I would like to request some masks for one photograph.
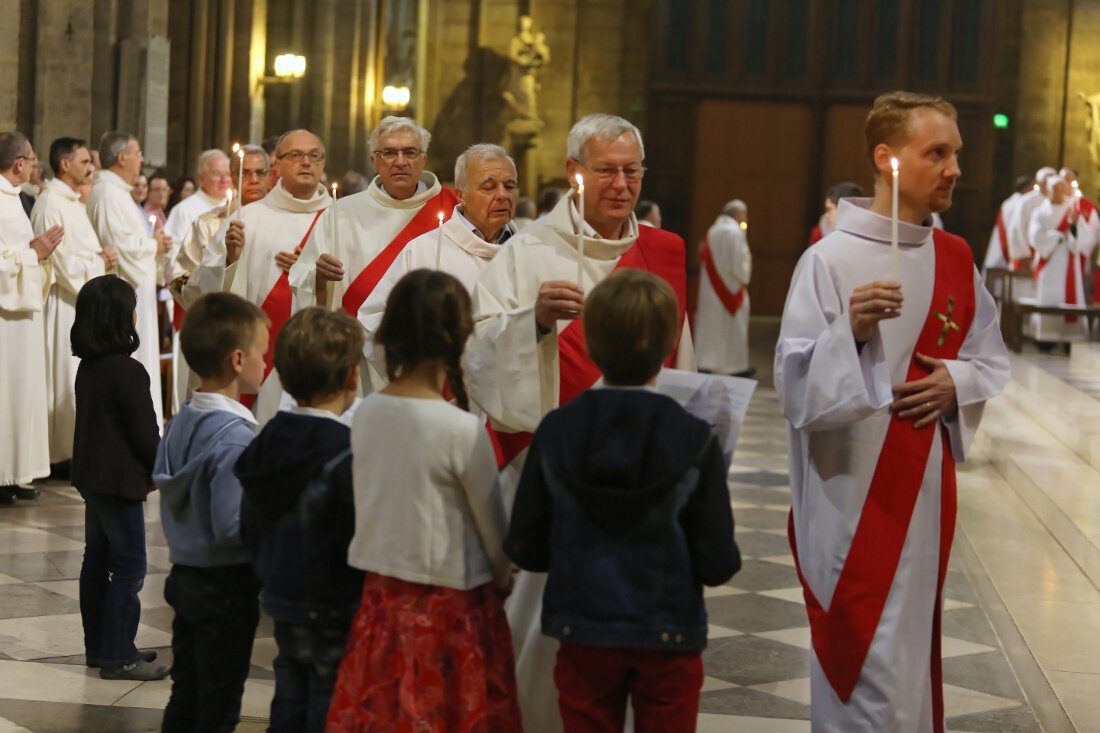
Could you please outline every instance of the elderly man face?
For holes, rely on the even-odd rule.
[[[201,190],[209,196],[216,199],[224,199],[230,187],[229,157],[223,156],[215,156],[207,161],[205,170],[199,173],[199,183]]]
[[[265,164],[264,157],[256,152],[244,155],[243,164],[242,189],[239,193],[243,206],[261,199],[268,193],[269,172]],[[237,170],[232,173],[236,176]]]
[[[325,151],[321,140],[315,135],[305,130],[292,133],[284,138],[275,153],[276,165],[285,189],[293,196],[300,198],[308,198],[314,194],[321,180],[325,165]]]
[[[476,159],[468,162],[466,184],[458,192],[463,214],[489,241],[494,241],[504,226],[514,218],[516,197],[518,185],[516,169],[505,159]]]
[[[144,160],[140,143],[135,139],[130,139],[125,148],[119,152],[116,163],[114,167],[119,176],[126,182],[133,184],[140,173]]]
[[[579,173],[583,176],[585,187],[585,219],[603,237],[618,238],[625,223],[630,219],[639,198],[644,171],[641,145],[632,132],[626,132],[613,139],[590,138],[585,147],[584,161],[567,160],[567,170],[571,181]]]
[[[371,160],[386,192],[395,199],[400,200],[408,199],[415,193],[426,164],[426,152],[421,149],[418,135],[412,129],[399,129],[379,137],[378,148],[372,153]]]
[[[39,164],[33,149],[33,146],[28,142],[26,149],[22,154],[17,157],[12,168],[12,173],[15,179],[14,183],[17,185],[30,182],[34,167]]]

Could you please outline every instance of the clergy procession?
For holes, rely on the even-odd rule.
[[[752,395],[749,337],[753,258],[747,202],[730,196],[699,243],[697,292],[689,283],[689,245],[659,222],[635,215],[647,173],[644,134],[624,117],[596,112],[571,124],[559,174],[570,186],[547,213],[515,218],[521,175],[507,149],[494,143],[466,141],[452,171],[428,171],[433,136],[412,117],[385,116],[368,133],[373,178],[362,192],[340,195],[322,138],[307,129],[288,129],[269,144],[205,150],[196,159],[197,189],[158,220],[130,196],[144,169],[142,141],[127,131],[109,131],[96,143],[69,137],[32,141],[19,131],[0,132],[0,504],[36,502],[42,478],[63,479],[85,504],[78,596],[85,665],[104,680],[171,681],[161,731],[233,731],[240,721],[260,626],[274,624],[269,731],[683,732],[696,730],[706,689],[707,604],[743,566],[728,478],[744,413],[719,405],[718,393]],[[941,97],[893,91],[875,99],[859,141],[874,186],[866,198],[854,183],[830,191],[824,216],[791,279],[774,350],[774,384],[788,429],[790,489],[786,537],[809,629],[809,719],[813,733],[930,733],[944,730],[943,611],[957,509],[956,467],[970,455],[986,404],[1004,390],[1011,376],[997,308],[966,241],[932,223],[952,206],[962,143],[955,106]],[[1082,304],[1100,219],[1069,170],[1045,168],[1001,206],[983,267],[1021,272],[1012,297],[1044,304]],[[155,505],[168,549],[164,599],[172,612],[170,649],[151,649],[138,639],[147,564],[146,509]],[[1026,327],[1043,349],[1088,339],[1088,319],[1036,314]],[[18,196],[40,157],[50,174],[27,216]],[[689,399],[667,389],[668,378],[692,385]]]

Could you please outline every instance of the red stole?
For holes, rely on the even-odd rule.
[[[262,310],[266,313],[270,321],[269,330],[269,347],[264,356],[265,367],[264,376],[265,382],[273,367],[273,358],[276,339],[283,326],[291,316],[292,292],[287,271],[281,271],[279,277],[261,305]],[[316,213],[303,237],[295,250],[295,254],[300,254],[307,242],[319,218],[325,209],[320,209]],[[251,409],[256,399],[256,394],[246,394],[240,396],[240,402]]]
[[[679,310],[679,323],[682,331],[686,305],[686,275],[683,240],[673,233],[650,227],[640,227],[639,236],[636,242],[619,260],[614,269],[631,268],[648,271],[667,281],[676,293]],[[582,321],[578,319],[571,322],[558,334],[559,366],[559,406],[564,405],[592,386],[601,376],[600,370],[589,358],[586,346]],[[498,464],[502,469],[529,445],[533,436],[529,432],[507,433],[490,429],[497,455]],[[679,339],[665,366],[674,367]]]
[[[853,539],[828,609],[822,607],[803,577],[800,569],[792,512],[788,525],[788,534],[806,603],[814,651],[832,688],[843,702],[849,699],[858,680],[894,580],[938,424],[915,430],[912,422],[892,415],[886,436]],[[917,352],[939,359],[956,359],[975,314],[972,255],[964,239],[935,229],[935,279],[929,312],[910,359],[906,382],[924,378],[929,372],[914,359]],[[942,591],[954,528],[956,503],[954,462],[946,432],[943,436],[940,548],[938,597]],[[942,685],[939,681],[939,618],[941,606],[937,597],[933,633],[933,698],[942,722]]]
[[[1075,273],[1079,268],[1083,276],[1087,263],[1084,253],[1073,254],[1067,247],[1067,259],[1063,303],[1068,304],[1077,304],[1076,285]],[[1069,207],[1056,229],[1065,236],[1068,232],[1070,227],[1070,214],[1074,207]],[[1086,218],[1089,212],[1094,212],[1095,208],[1092,204],[1082,199],[1079,200],[1078,219]],[[1034,271],[1034,276],[1036,280],[1047,265],[1049,260],[1043,257],[1039,262]],[[1079,320],[1076,315],[1065,316],[1065,323],[1075,323]]]
[[[700,257],[705,267],[711,286],[730,316],[735,316],[743,304],[746,292],[744,285],[735,293],[729,290],[717,269],[710,251],[709,238],[704,240],[700,253]]]
[[[444,188],[431,202],[426,202],[398,234],[359,274],[350,284],[342,299],[342,308],[353,317],[357,317],[359,309],[375,288],[381,279],[409,241],[429,231],[438,224],[438,216],[441,211],[445,220],[449,218],[453,209],[458,202],[456,195],[449,188]]]

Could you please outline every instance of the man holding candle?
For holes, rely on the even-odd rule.
[[[807,605],[812,637],[811,700],[813,730],[828,733],[943,730],[944,720],[940,657],[942,591],[955,521],[955,461],[965,458],[986,401],[1001,392],[1008,379],[1008,361],[997,323],[996,307],[982,283],[965,240],[931,227],[931,213],[948,209],[960,171],[957,155],[962,144],[953,107],[943,99],[901,92],[880,96],[867,118],[865,137],[875,176],[874,199],[846,199],[839,204],[835,231],[804,253],[795,271],[785,307],[775,359],[775,381],[782,409],[790,424],[791,541]],[[897,276],[890,278],[892,186],[891,158],[897,158]]]
[[[191,236],[193,223],[201,215],[210,211],[227,205],[232,188],[229,156],[219,149],[211,149],[201,152],[197,160],[197,170],[199,187],[195,194],[185,199],[173,208],[168,216],[165,231],[172,237],[173,247],[167,254],[165,265],[165,281],[168,282],[175,277],[175,264],[179,250],[188,245]]]
[[[370,378],[375,387],[385,383],[384,353],[374,347],[372,339],[381,321],[387,297],[395,284],[408,272],[418,268],[439,269],[455,276],[472,292],[479,276],[499,250],[516,232],[513,220],[518,182],[515,163],[502,146],[490,144],[475,144],[462,153],[455,163],[455,181],[459,202],[449,219],[411,241],[404,249],[359,310],[358,317],[367,331],[366,354],[372,367]]]
[[[53,141],[49,150],[49,164],[55,175],[44,186],[31,213],[31,223],[35,234],[43,234],[55,225],[64,228],[63,238],[51,258],[54,277],[45,303],[47,388],[50,458],[51,467],[69,461],[72,457],[75,426],[75,379],[79,360],[72,354],[70,333],[75,317],[76,296],[86,282],[117,266],[117,254],[104,252],[88,217],[86,208],[80,201],[79,189],[94,171],[86,141],[64,137]]]
[[[101,137],[99,152],[103,168],[96,174],[92,192],[87,203],[88,213],[103,249],[117,257],[119,275],[133,286],[137,294],[136,325],[140,343],[133,357],[142,363],[150,377],[150,389],[159,428],[163,423],[163,400],[160,375],[160,349],[157,302],[158,260],[172,245],[172,237],[164,230],[148,234],[148,222],[142,210],[135,206],[130,195],[131,185],[141,170],[143,155],[137,138],[125,132],[111,131]]]
[[[642,133],[627,120],[606,113],[585,116],[574,125],[568,137],[568,155],[565,165],[569,180],[578,188],[577,175],[583,182],[583,202],[575,188],[565,195],[550,213],[515,235],[484,270],[474,290],[475,335],[466,350],[466,378],[469,394],[490,417],[499,443],[506,495],[510,502],[532,434],[545,414],[592,386],[600,376],[584,349],[581,318],[585,292],[621,266],[647,270],[666,279],[678,295],[681,332],[669,366],[694,369],[691,335],[684,315],[686,288],[683,240],[675,234],[652,227],[639,228],[634,212],[645,172]],[[545,574],[521,573],[507,605],[517,656],[517,677],[525,727],[535,733],[561,730],[553,672],[557,641],[542,635],[539,615]]]
[[[342,198],[333,211],[322,215],[299,259],[290,272],[290,280],[295,293],[294,310],[314,305],[332,308],[343,307],[353,318],[408,242],[437,227],[439,211],[448,218],[457,200],[452,191],[443,188],[434,174],[425,171],[430,134],[411,117],[385,117],[372,132],[369,139],[371,160],[378,174],[365,191]]]
[[[283,392],[272,362],[275,340],[282,326],[291,314],[292,294],[287,274],[295,263],[311,232],[317,229],[322,214],[332,203],[332,198],[321,182],[326,156],[323,141],[311,131],[301,129],[284,133],[276,144],[273,166],[279,173],[275,187],[259,200],[247,204],[231,217],[205,248],[202,263],[189,280],[186,290],[190,297],[218,289],[231,291],[260,306],[271,319],[269,349],[265,357],[265,378],[258,397],[245,397],[246,404],[252,404],[261,426],[278,411]],[[246,145],[243,201],[255,195],[265,174],[259,153]]]

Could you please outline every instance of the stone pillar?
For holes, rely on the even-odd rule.
[[[267,43],[267,0],[254,0],[252,9],[250,50],[248,62],[249,66],[249,75],[248,79],[250,95],[249,141],[259,145],[264,139],[265,104],[262,80],[266,71]]]
[[[19,74],[15,72],[20,68],[20,40],[18,30],[21,26],[21,0],[0,0],[0,16],[5,19],[4,25],[8,29],[4,43],[0,44],[0,69],[4,69],[6,73],[0,74],[0,130],[11,130],[18,127]]]

